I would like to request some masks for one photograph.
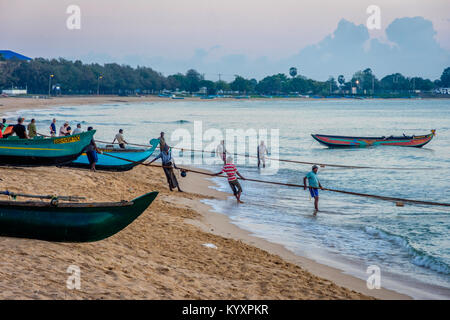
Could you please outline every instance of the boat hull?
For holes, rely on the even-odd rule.
[[[154,152],[159,143],[159,139],[152,139],[150,143],[152,147],[146,150],[126,149],[99,149],[105,154],[98,154],[98,161],[96,164],[96,169],[100,170],[115,171],[126,171],[130,170],[140,163],[141,163],[148,159]],[[67,165],[67,166],[83,168],[91,168],[86,154],[82,153],[78,158]],[[127,159],[131,161],[122,160],[124,159]],[[115,157],[108,156],[109,154]]]
[[[61,203],[55,206],[44,202],[32,202],[0,201],[0,236],[26,238],[62,242],[87,242],[98,241],[109,237],[119,232],[131,223],[144,212],[157,196],[158,192],[151,192],[128,202],[79,204],[67,203]]]
[[[19,139],[15,137],[0,139],[0,165],[31,166],[48,166],[66,163],[74,160],[79,156],[90,142],[96,130],[91,131],[64,137],[26,139]]]
[[[381,146],[379,145],[388,146],[421,147],[422,147],[431,141],[434,135],[434,133],[427,134],[429,135],[406,137],[408,136],[398,137],[362,137],[340,136],[324,135],[312,134],[312,137],[320,143],[328,147],[334,148],[349,147],[358,147]]]

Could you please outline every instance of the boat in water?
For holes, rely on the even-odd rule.
[[[10,136],[0,139],[0,165],[33,166],[47,166],[63,164],[70,162],[78,158],[85,148],[91,142],[96,130],[89,131],[74,135],[59,137],[52,137],[46,138],[42,136],[37,136],[32,139],[21,139],[16,136]]]
[[[435,130],[431,130],[431,134],[416,136],[410,136],[402,135],[404,136],[374,137],[365,137],[343,136],[312,134],[312,137],[320,143],[329,147],[363,147],[384,145],[387,146],[422,147],[430,142],[435,135]]]
[[[117,171],[128,171],[148,159],[154,152],[159,143],[159,139],[152,139],[150,142],[151,147],[147,149],[135,149],[131,148],[127,149],[115,148],[107,148],[105,147],[99,148],[104,154],[98,154],[98,161],[96,164],[96,169],[100,170]],[[86,153],[82,153],[77,159],[67,164],[67,166],[85,168],[91,168]]]
[[[145,211],[157,196],[159,192],[151,192],[129,201],[105,203],[75,203],[32,201],[0,201],[0,236],[26,238],[62,242],[87,242],[98,241],[109,237],[119,232],[131,223]]]

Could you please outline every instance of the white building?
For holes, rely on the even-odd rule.
[[[9,96],[20,95],[26,95],[27,93],[27,89],[8,89],[6,90],[2,90],[2,94],[9,95]]]

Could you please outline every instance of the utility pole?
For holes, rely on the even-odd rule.
[[[219,73],[218,75],[219,79],[219,83],[221,80],[221,75],[223,74]]]
[[[99,85],[100,79],[101,79],[104,77],[100,75],[98,78],[98,84],[97,91],[97,95],[99,95]]]
[[[49,76],[49,82],[48,95],[50,98],[51,88],[51,83],[52,79],[54,76],[55,75],[51,74]]]

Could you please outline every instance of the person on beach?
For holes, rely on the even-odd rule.
[[[258,168],[260,168],[260,164],[262,161],[263,165],[263,168],[265,168],[265,157],[266,153],[268,156],[268,151],[266,146],[264,143],[264,141],[261,141],[257,148],[258,162]]]
[[[173,160],[170,148],[167,144],[165,147],[163,151],[161,151],[159,155],[152,160],[151,160],[149,164],[150,164],[157,160],[157,159],[161,159],[162,161],[163,170],[166,176],[170,191],[173,191],[173,189],[177,188],[179,192],[183,192],[180,188],[179,184],[177,180],[174,172],[173,169],[178,169],[175,164],[174,160]]]
[[[72,135],[78,134],[83,132],[81,128],[81,124],[79,123],[78,123],[76,128],[73,130]]]
[[[63,126],[60,127],[59,136],[66,136],[67,134],[67,128],[69,127],[69,123],[67,122],[66,121],[63,125]]]
[[[13,128],[13,132],[21,139],[28,139],[28,137],[25,126],[23,124],[24,118],[20,117],[17,119],[17,123]]]
[[[225,166],[226,163],[226,156],[227,152],[225,148],[224,140],[221,140],[221,143],[217,146],[216,150],[216,154],[223,162]]]
[[[319,199],[319,195],[318,188],[323,189],[317,177],[318,170],[318,166],[314,165],[309,173],[304,177],[303,182],[304,186],[304,190],[306,190],[307,186],[306,184],[306,180],[308,180],[308,184],[311,197],[315,198],[314,199],[314,208],[315,206],[314,216],[319,211],[318,206]]]
[[[98,161],[98,157],[97,153],[98,153],[102,154],[103,152],[99,150],[95,142],[94,138],[93,137],[90,143],[85,149],[86,154],[88,158],[89,164],[90,162],[90,167],[91,171],[96,171],[95,165]],[[93,127],[88,127],[87,131],[89,131],[93,130]]]
[[[165,148],[166,145],[164,136],[164,132],[161,132],[160,135],[159,139],[160,143],[160,151],[162,152]]]
[[[124,140],[123,133],[123,129],[120,129],[118,135],[117,133],[112,143],[113,145],[116,140],[117,140],[120,148],[123,149],[125,149],[125,144],[129,144]]]
[[[50,133],[51,137],[55,137],[56,135],[56,120],[55,117],[52,121],[52,122],[50,126]]]
[[[29,138],[31,139],[37,136],[37,131],[35,121],[34,117],[30,122],[27,127],[28,133]]]
[[[216,176],[225,173],[227,174],[228,182],[238,203],[244,203],[240,199],[242,191],[242,187],[237,179],[236,174],[242,179],[245,180],[245,179],[238,171],[236,167],[233,163],[233,159],[230,155],[226,160],[226,164],[223,167],[221,171],[215,174]]]

